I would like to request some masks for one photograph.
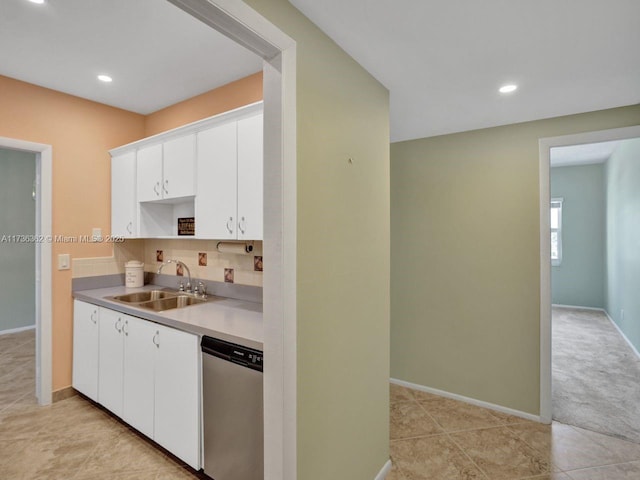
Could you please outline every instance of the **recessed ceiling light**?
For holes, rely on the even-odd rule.
[[[44,4],[45,2],[45,0],[28,0],[32,3],[37,4]]]
[[[103,81],[101,82],[109,83],[113,81],[112,77],[102,74],[97,76],[98,80]]]
[[[502,93],[510,93],[515,91],[518,87],[517,85],[513,84],[509,84],[507,85],[503,85],[503,86],[499,88],[499,92]]]

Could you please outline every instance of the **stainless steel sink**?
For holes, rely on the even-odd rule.
[[[186,295],[180,295],[172,297],[144,302],[137,305],[138,307],[148,309],[155,311],[161,311],[178,308],[182,308],[191,305],[203,303],[207,301],[206,299],[198,298]]]
[[[105,297],[105,299],[127,304],[134,307],[147,309],[158,312],[173,309],[204,303],[211,300],[219,299],[222,297],[209,296],[204,298],[183,292],[166,290],[150,290],[145,291],[113,296]]]
[[[127,294],[110,297],[110,299],[122,302],[129,303],[137,303],[173,297],[177,296],[179,294],[174,292],[159,290],[152,290],[150,291],[146,291]]]

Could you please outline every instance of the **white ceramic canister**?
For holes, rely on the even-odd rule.
[[[125,287],[142,287],[144,284],[144,263],[139,261],[130,261],[125,263]]]

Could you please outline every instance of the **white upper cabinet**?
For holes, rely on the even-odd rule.
[[[162,193],[164,199],[180,198],[195,195],[196,141],[196,134],[191,134],[164,142],[163,147],[163,176]]]
[[[137,231],[136,188],[136,153],[132,151],[119,155],[115,155],[111,161],[111,199],[112,203],[111,220],[111,235],[129,238],[133,238],[137,236]]]
[[[172,139],[165,142],[141,148],[137,151],[137,185],[138,189],[137,196],[138,202],[145,202],[186,197],[195,195],[195,133],[187,136]]]
[[[237,239],[237,210],[236,206],[237,196],[237,122],[226,123],[198,133],[197,139],[198,149],[197,163],[198,177],[198,195],[196,199],[196,233],[199,238],[230,239]]]
[[[238,121],[237,130],[238,140],[237,191],[238,239],[259,240],[263,238],[263,114],[255,116]]]
[[[197,141],[198,149],[198,194],[196,198],[196,233],[199,238],[261,240],[263,236],[263,115],[259,114],[226,124],[213,127],[199,133]]]
[[[137,152],[137,198],[138,202],[153,201],[162,199],[162,185],[163,181],[162,164],[162,143],[141,148]]]
[[[172,238],[178,236],[177,223],[179,218],[195,217],[195,238],[218,239],[261,240],[263,236],[263,126],[262,102],[260,102],[208,118],[110,151],[113,159],[112,194],[112,230],[116,236],[149,238]],[[130,214],[132,195],[134,199],[134,215]],[[125,163],[124,158],[130,161],[133,154],[135,161]]]

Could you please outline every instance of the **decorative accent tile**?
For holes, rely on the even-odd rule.
[[[213,240],[181,239],[146,239],[130,246],[131,253],[120,257],[114,265],[119,268],[119,273],[124,273],[124,262],[130,259],[143,260],[145,264],[145,272],[155,273],[159,264],[171,258],[185,261],[194,277],[199,279],[224,282],[224,268],[234,269],[233,283],[236,284],[263,287],[263,273],[260,260],[264,260],[262,242],[258,241],[254,242],[254,252],[250,255],[241,255],[220,253],[216,249],[217,241]],[[176,270],[172,267],[169,269],[165,268],[162,272],[172,276]],[[84,275],[89,277],[93,273]]]
[[[263,270],[263,257],[261,256],[254,256],[254,271],[258,271],[262,272]]]
[[[234,269],[230,268],[225,268],[224,271],[224,281],[227,283],[234,283]]]
[[[183,270],[183,266],[180,264],[176,264],[176,275],[179,276],[183,276],[184,274]]]

